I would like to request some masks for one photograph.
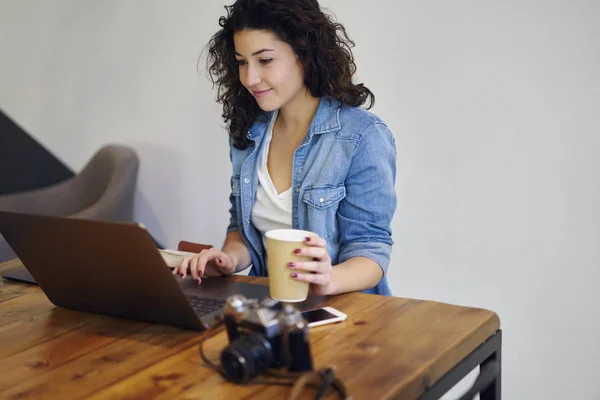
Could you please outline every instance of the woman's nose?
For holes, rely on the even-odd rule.
[[[261,78],[260,73],[257,68],[254,67],[250,65],[248,65],[246,69],[245,79],[244,77],[245,83],[244,81],[245,86],[254,86],[258,85],[261,81]]]

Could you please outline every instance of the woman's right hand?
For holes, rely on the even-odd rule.
[[[230,275],[235,272],[237,263],[233,257],[213,247],[213,248],[203,250],[194,256],[184,258],[181,264],[173,269],[173,275],[179,274],[182,279],[186,277],[189,266],[189,271],[197,285],[200,285],[202,277],[210,277],[226,275]]]

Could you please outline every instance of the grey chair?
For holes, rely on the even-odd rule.
[[[117,145],[107,145],[99,150],[79,173],[73,177],[59,183],[43,188],[30,191],[0,196],[0,210],[26,213],[110,221],[133,222],[134,197],[137,181],[139,162],[137,154],[130,148]],[[0,234],[0,262],[17,257]]]

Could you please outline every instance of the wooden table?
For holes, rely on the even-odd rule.
[[[226,382],[215,372],[203,365],[197,348],[203,333],[85,313],[55,307],[37,286],[0,279],[0,399],[66,399],[75,398],[96,399],[255,399],[286,398],[290,389],[286,387],[253,385],[239,386]],[[351,293],[328,298],[325,303],[348,314],[348,320],[338,324],[312,328],[310,336],[315,367],[333,363],[353,399],[437,399],[476,366],[494,361],[499,365],[501,332],[498,315],[490,311],[427,301]],[[221,333],[207,341],[205,347],[209,358],[216,359],[227,342],[226,335]],[[499,372],[481,399],[500,399],[500,376]],[[22,266],[18,259],[0,264],[0,273]],[[238,276],[231,278],[259,284],[267,284],[267,279]],[[312,398],[308,389],[305,398]]]

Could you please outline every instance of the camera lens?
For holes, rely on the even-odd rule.
[[[271,346],[264,336],[256,332],[250,332],[244,333],[226,347],[221,354],[221,363],[228,379],[238,383],[247,382],[262,372],[271,365],[273,355]]]

